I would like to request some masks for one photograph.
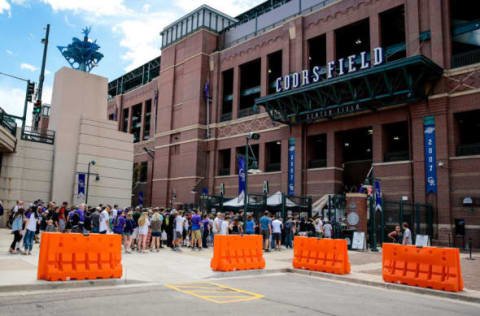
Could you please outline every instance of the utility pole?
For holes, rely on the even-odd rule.
[[[41,70],[39,80],[37,96],[37,101],[41,106],[42,102],[42,94],[44,79],[44,77],[46,62],[48,47],[49,34],[50,28],[50,24],[47,24],[46,29],[46,33],[45,38],[41,41],[44,45],[44,49],[43,53]],[[38,127],[39,118],[40,114],[38,112],[35,117],[35,129],[39,128]]]

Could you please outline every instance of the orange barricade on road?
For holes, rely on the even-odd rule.
[[[112,278],[121,278],[122,274],[121,253],[121,236],[116,234],[112,235],[93,234],[86,236],[76,233],[68,234],[43,232],[41,237],[39,261],[37,275],[37,280],[46,280],[50,281],[65,280],[103,279]]]
[[[405,246],[396,244],[384,243],[382,249],[382,253],[383,280],[387,282],[406,284],[412,286],[416,286],[454,292],[463,291],[463,279],[461,270],[459,249],[453,248],[444,248],[428,247],[418,248],[415,246]]]
[[[265,260],[263,257],[262,236],[258,235],[215,235],[213,257],[210,265],[213,271],[231,271],[240,270],[263,269],[265,266]]]
[[[332,273],[337,274],[346,274],[350,273],[350,266],[347,247],[347,241],[342,239],[325,239],[311,238],[296,236],[294,239],[294,251],[293,268]]]

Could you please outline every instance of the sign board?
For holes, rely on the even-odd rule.
[[[425,155],[426,187],[426,194],[432,193],[437,194],[437,181],[436,158],[436,153],[435,130],[435,122],[433,116],[429,116],[424,118],[424,135]]]
[[[425,247],[430,246],[430,242],[429,237],[428,235],[416,235],[415,246],[420,247]]]
[[[295,141],[296,143],[295,138],[289,138],[288,157],[288,195],[294,195],[295,191]]]
[[[365,232],[354,232],[353,234],[352,249],[361,250],[365,250],[366,248],[366,243]]]
[[[85,200],[85,176],[87,176],[83,173],[79,173],[78,176],[78,198],[83,201]]]

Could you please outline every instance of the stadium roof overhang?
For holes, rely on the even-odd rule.
[[[263,106],[273,121],[291,125],[309,123],[321,119],[337,117],[342,115],[365,111],[374,111],[379,108],[418,101],[427,97],[433,89],[433,85],[442,75],[443,69],[423,55],[418,55],[401,59],[364,70],[324,80],[294,89],[280,92],[256,99],[255,106]]]

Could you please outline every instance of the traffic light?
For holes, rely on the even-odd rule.
[[[42,105],[41,100],[37,100],[34,105],[34,108],[33,113],[36,115],[40,115],[42,107]]]
[[[30,102],[32,101],[32,95],[34,94],[35,90],[35,83],[33,82],[28,81],[27,84],[27,101]]]

